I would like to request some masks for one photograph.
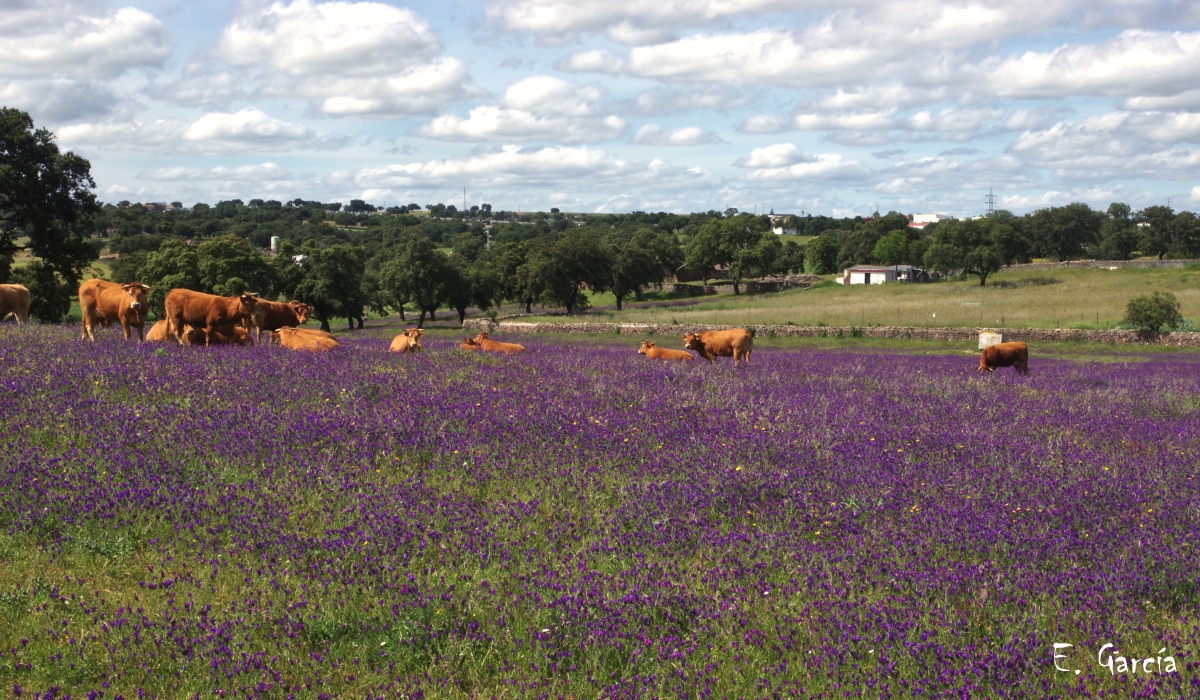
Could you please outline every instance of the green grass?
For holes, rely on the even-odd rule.
[[[1109,329],[1121,322],[1126,302],[1132,297],[1157,291],[1172,292],[1179,299],[1184,317],[1200,319],[1200,267],[1168,269],[1059,269],[1039,271],[1003,271],[990,277],[986,286],[979,286],[977,278],[928,284],[840,285],[828,281],[808,290],[792,290],[774,294],[704,297],[699,303],[674,307],[591,312],[579,320],[558,316],[530,320],[566,321],[571,320],[665,323],[673,322],[724,325],[792,325],[869,326],[878,325],[932,327],[950,326]],[[596,295],[593,306],[612,304],[610,294]]]

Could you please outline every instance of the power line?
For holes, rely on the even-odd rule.
[[[988,215],[994,213],[995,196],[992,192],[992,188],[989,188],[989,193],[986,197]]]

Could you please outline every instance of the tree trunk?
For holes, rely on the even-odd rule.
[[[399,314],[401,318],[402,322],[406,322],[405,312],[404,309],[404,305],[400,303],[399,308]]]
[[[531,308],[531,300],[526,300],[525,309],[525,310],[527,314],[531,314],[532,313]]]
[[[623,294],[617,294],[616,297],[616,307],[618,311],[622,310]]]
[[[466,307],[457,309],[458,314],[460,323],[461,326],[465,321],[466,311]]]
[[[739,284],[737,280],[734,280],[733,285],[735,296],[740,295]]]
[[[321,330],[325,332],[331,332],[331,327],[330,329],[329,321],[327,317],[319,317],[321,324]]]
[[[435,312],[437,307],[433,307],[429,309],[430,322],[436,322]]]
[[[350,317],[347,317],[348,325],[348,330],[353,331],[354,329],[354,319]]]
[[[423,323],[424,323],[426,311],[423,309],[421,309],[417,327],[418,329],[423,328]]]
[[[635,297],[635,301],[639,302],[643,301],[642,290],[640,286],[634,289],[633,292]]]
[[[359,330],[363,329],[364,321],[362,317],[358,317],[360,318],[357,318],[357,327]]]

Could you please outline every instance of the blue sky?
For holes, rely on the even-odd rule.
[[[209,202],[231,198],[366,200],[383,205],[463,201],[505,209],[586,211],[759,209],[844,216],[891,210],[966,215],[982,212],[990,188],[1002,206],[1020,212],[1081,200],[1101,209],[1113,201],[1196,210],[1200,200],[1200,3],[1141,0],[1017,0],[1010,2],[836,0],[513,0],[421,2],[0,0],[0,103],[25,109],[70,149],[89,157],[102,200]]]

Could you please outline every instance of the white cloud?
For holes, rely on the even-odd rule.
[[[67,79],[19,80],[0,84],[0,104],[30,111],[36,122],[43,119],[60,122],[109,113],[116,105],[119,99],[112,91],[97,81],[79,81]]]
[[[593,116],[598,111],[593,103],[604,98],[607,93],[603,88],[592,86],[583,86],[558,78],[547,76],[531,76],[508,86],[502,99],[502,104],[508,108],[546,115],[559,115],[571,117],[582,117]]]
[[[665,189],[712,184],[712,175],[698,168],[680,168],[658,159],[640,163],[631,163],[599,150],[586,147],[551,147],[524,149],[510,145],[493,152],[465,157],[363,169],[354,176],[355,184],[365,189],[390,190],[413,188],[445,187],[447,183],[456,184],[468,179],[477,187],[527,188],[537,186],[582,191],[602,185],[621,186],[637,185],[643,188]]]
[[[618,37],[624,35],[637,36],[642,32],[650,33],[653,29],[695,24],[735,15],[781,9],[797,9],[796,3],[785,0],[634,0],[614,3],[610,0],[501,0],[488,7],[486,11],[488,18],[509,30],[530,32],[551,37],[558,37],[570,33],[608,29],[611,37],[615,28]]]
[[[557,141],[563,143],[587,143],[608,140],[619,137],[626,129],[625,120],[615,116],[588,118],[543,117],[520,110],[503,109],[495,106],[481,106],[472,110],[466,120],[451,114],[438,117],[415,131],[416,135],[435,139],[457,141],[479,141],[492,140],[515,141]]]
[[[1189,200],[1194,203],[1200,204],[1200,186],[1195,186],[1190,190]]]
[[[349,142],[345,137],[315,135],[305,125],[274,119],[257,109],[249,108],[234,112],[210,112],[191,122],[163,119],[150,122],[105,122],[77,124],[63,127],[58,131],[59,138],[64,144],[89,146],[106,150],[134,150],[206,154],[248,151],[337,148],[344,146]]]
[[[225,104],[241,95],[307,99],[318,112],[333,116],[393,116],[431,113],[456,100],[484,94],[470,78],[464,61],[442,55],[443,45],[428,23],[409,10],[375,2],[314,2],[307,0],[274,3],[257,9],[251,4],[225,28],[212,55],[232,71],[212,62],[191,66],[184,76],[165,92],[183,103],[208,106]]]
[[[1112,112],[1071,122],[1060,122],[1047,129],[1022,133],[1009,148],[1010,152],[1041,168],[1050,168],[1060,177],[1091,179],[1118,177],[1147,177],[1157,179],[1180,179],[1200,176],[1200,150],[1183,148],[1179,145],[1186,142],[1200,142],[1200,115],[1193,114]]]
[[[24,13],[5,6],[2,12],[7,16],[0,20],[0,75],[11,77],[40,78],[52,76],[76,78],[112,78],[132,68],[160,66],[169,54],[169,42],[162,24],[152,15],[132,7],[104,11],[94,6],[70,3],[50,2],[46,4],[26,7]]]
[[[724,111],[738,108],[746,104],[749,98],[741,90],[720,86],[704,88],[682,89],[652,89],[641,92],[634,100],[634,107],[639,113],[649,116],[667,115],[696,110],[715,110]]]
[[[276,2],[259,12],[252,12],[238,17],[223,30],[218,50],[222,59],[233,65],[265,66],[297,76],[305,76],[316,73],[370,76],[390,73],[427,62],[441,52],[441,43],[430,27],[410,10],[372,2],[338,2],[316,3],[306,0],[294,0],[289,4]]]
[[[657,124],[646,124],[638,129],[631,141],[632,144],[655,146],[689,146],[721,143],[722,139],[716,133],[697,127],[686,127],[664,130]]]
[[[748,168],[779,168],[786,167],[806,161],[802,151],[793,143],[782,143],[753,149],[750,155],[736,161],[735,165]]]
[[[794,120],[784,115],[776,114],[758,114],[750,117],[737,125],[736,130],[743,133],[764,134],[780,133],[795,129]]]
[[[556,63],[555,67],[560,70],[586,72],[618,73],[626,70],[626,61],[603,49],[574,52]]]
[[[271,162],[258,164],[245,165],[232,168],[223,166],[206,169],[182,166],[156,169],[138,174],[138,179],[160,181],[187,181],[228,180],[246,182],[257,182],[277,180],[289,180],[294,176],[291,172]]]
[[[848,160],[839,154],[827,153],[814,156],[788,166],[768,167],[761,167],[753,169],[744,176],[744,180],[761,182],[780,181],[807,180],[835,181],[840,180],[862,180],[870,175],[870,170],[855,160]]]
[[[1030,51],[1007,59],[992,59],[963,69],[965,79],[982,82],[994,94],[1011,97],[1061,97],[1065,95],[1094,94],[1125,96],[1167,96],[1193,89],[1200,76],[1200,32],[1165,32],[1131,29],[1098,44],[1068,44],[1047,52]]]

